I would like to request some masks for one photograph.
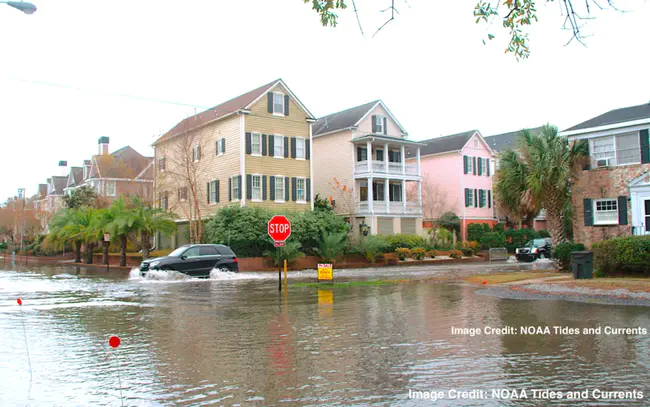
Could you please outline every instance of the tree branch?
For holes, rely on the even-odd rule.
[[[396,10],[394,6],[394,1],[396,0],[391,0],[391,6],[388,8],[384,10],[381,11],[384,12],[388,10],[391,10],[391,18],[387,21],[373,34],[373,39],[377,34],[382,29],[389,23],[394,20],[394,14]]]

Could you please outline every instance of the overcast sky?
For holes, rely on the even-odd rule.
[[[150,143],[180,120],[280,77],[317,117],[381,98],[406,128],[411,139],[419,140],[478,128],[485,136],[550,122],[563,129],[615,108],[650,102],[649,7],[643,0],[618,1],[631,13],[601,12],[585,26],[588,48],[575,43],[565,47],[571,32],[561,30],[563,20],[558,3],[538,4],[540,21],[530,31],[532,57],[520,62],[504,51],[508,36],[497,20],[492,26],[474,24],[472,0],[448,1],[414,0],[397,0],[399,16],[374,37],[370,38],[388,16],[380,11],[390,0],[356,0],[366,39],[361,34],[351,8],[341,13],[338,28],[322,28],[315,12],[301,0],[249,0],[227,1],[191,0],[168,2],[148,0],[81,1],[33,0],[39,11],[29,16],[0,3],[0,136],[2,140],[0,166],[0,202],[23,186],[31,196],[45,179],[54,174],[59,159],[76,166],[96,152],[98,137],[110,136],[111,151],[129,144],[143,154],[152,154]],[[482,45],[489,31],[497,39]]]

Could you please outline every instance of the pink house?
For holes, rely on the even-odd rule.
[[[443,212],[454,212],[461,220],[461,238],[465,241],[467,234],[467,225],[474,223],[486,223],[492,225],[496,223],[492,192],[492,177],[494,173],[495,152],[486,142],[478,130],[472,130],[466,132],[422,141],[425,145],[420,152],[420,164],[422,179],[422,209],[425,222],[435,221]],[[417,158],[414,151],[408,150],[407,155],[407,162],[415,162]]]

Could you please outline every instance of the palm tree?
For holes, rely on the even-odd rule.
[[[47,240],[53,243],[61,243],[65,244],[66,241],[71,241],[75,248],[75,263],[81,263],[81,247],[83,240],[82,238],[78,236],[74,237],[74,230],[68,226],[75,223],[77,215],[76,213],[77,209],[63,209],[55,214],[51,220],[49,226],[50,233],[48,235]]]
[[[520,214],[531,210],[537,214],[542,207],[546,210],[548,229],[554,245],[566,242],[567,238],[564,229],[564,218],[567,206],[571,199],[570,179],[576,176],[588,153],[586,143],[580,142],[570,145],[567,138],[558,136],[557,126],[545,125],[537,136],[523,130],[518,141],[519,152],[508,151],[502,154],[500,168],[496,173],[495,197],[509,211]]]
[[[153,208],[152,206],[145,203],[138,197],[133,197],[131,201],[132,207],[137,219],[136,224],[140,234],[140,246],[141,244],[144,259],[149,258],[150,243],[150,238],[157,232],[162,232],[168,235],[176,231],[177,227],[173,219],[173,214],[166,212],[161,209]]]
[[[120,244],[120,266],[126,266],[126,252],[128,235],[133,232],[137,231],[137,214],[132,208],[128,207],[124,199],[121,197],[114,201],[109,208],[107,208],[104,216],[110,218],[110,222],[106,223],[105,230],[117,239]]]
[[[70,223],[63,228],[66,232],[67,236],[78,241],[85,243],[85,262],[88,264],[92,264],[93,260],[93,251],[98,238],[97,228],[95,227],[97,215],[97,210],[91,207],[82,207],[77,209],[69,209],[72,213],[72,218]]]

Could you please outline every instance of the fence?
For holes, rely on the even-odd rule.
[[[504,261],[508,260],[508,254],[506,248],[490,248],[489,251],[489,261]]]

